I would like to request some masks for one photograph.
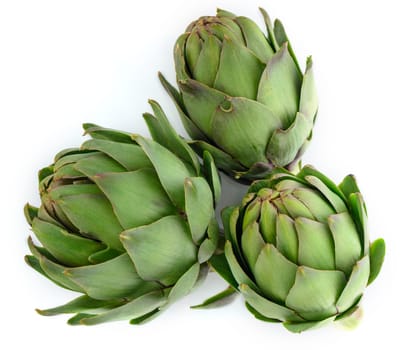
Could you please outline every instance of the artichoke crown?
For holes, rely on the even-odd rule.
[[[225,209],[223,213],[225,230],[227,238],[225,249],[225,269],[218,268],[221,257],[215,257],[215,268],[228,280],[231,285],[241,291],[249,308],[258,318],[281,322],[291,331],[299,332],[349,315],[356,310],[366,286],[374,280],[379,272],[384,257],[384,242],[381,238],[370,245],[367,230],[367,216],[364,202],[353,176],[347,176],[339,186],[311,167],[306,166],[296,175],[283,171],[269,180],[256,181],[250,188],[241,205]],[[231,270],[231,275],[226,275],[225,270]]]
[[[202,17],[188,26],[186,32],[179,37],[174,47],[175,66],[179,92],[161,76],[161,81],[177,105],[181,118],[188,133],[193,139],[193,147],[200,155],[206,150],[212,154],[218,167],[239,179],[250,180],[265,177],[277,167],[293,167],[304,151],[311,137],[311,133],[318,107],[313,75],[312,60],[308,57],[306,71],[302,73],[281,22],[276,20],[273,26],[266,12],[262,10],[268,33],[267,37],[259,28],[256,23],[246,17],[237,16],[227,11],[219,10],[216,16]]]
[[[130,319],[135,323],[141,322],[163,310],[172,302],[189,292],[206,269],[205,263],[217,247],[218,227],[214,217],[214,204],[220,191],[217,173],[209,155],[201,165],[185,142],[170,128],[167,120],[159,106],[152,100],[155,115],[145,114],[152,134],[158,129],[166,130],[165,137],[157,138],[160,142],[91,124],[84,124],[85,132],[92,137],[79,148],[64,150],[57,155],[53,164],[39,171],[40,208],[26,205],[25,213],[40,246],[29,240],[32,256],[27,256],[27,262],[38,271],[62,287],[82,293],[81,297],[63,306],[40,312],[47,315],[59,313],[77,313],[69,322],[92,324],[121,319]]]

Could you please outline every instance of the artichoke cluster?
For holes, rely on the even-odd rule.
[[[34,269],[59,286],[78,293],[78,297],[64,305],[37,311],[43,315],[72,314],[67,323],[92,325],[110,321],[128,320],[133,324],[140,324],[157,316],[174,302],[188,294],[206,274],[210,267],[229,283],[228,290],[204,302],[202,306],[207,306],[233,293],[242,295],[250,312],[261,321],[280,322],[290,331],[299,332],[350,316],[357,310],[365,289],[379,274],[385,254],[385,242],[381,239],[369,243],[366,207],[354,177],[349,175],[338,185],[311,166],[300,167],[300,159],[310,141],[318,107],[311,56],[307,60],[306,69],[302,72],[280,20],[272,22],[265,11],[261,10],[266,26],[266,35],[251,19],[218,9],[217,15],[202,17],[191,23],[177,41],[174,50],[177,90],[159,73],[160,80],[174,102],[190,139],[186,141],[176,133],[158,103],[149,100],[153,113],[143,114],[152,138],[89,124],[83,124],[85,134],[91,137],[79,147],[62,150],[56,156],[52,164],[39,170],[40,207],[27,204],[23,211],[36,239],[28,238],[29,254],[25,261]],[[222,194],[219,170],[250,187],[240,204],[222,209],[222,228],[216,219],[216,206]]]

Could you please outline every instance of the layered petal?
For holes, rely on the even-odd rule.
[[[174,284],[183,274],[187,270],[196,262],[197,256],[197,248],[192,240],[187,223],[179,216],[173,215],[164,217],[148,225],[138,227],[124,231],[121,235],[122,242],[133,262],[139,275],[144,279],[150,281],[158,281],[167,286]]]

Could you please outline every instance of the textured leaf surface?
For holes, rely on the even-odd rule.
[[[105,248],[103,244],[96,241],[73,234],[61,228],[54,225],[35,218],[33,222],[32,228],[37,238],[42,244],[58,261],[67,266],[80,266],[90,264],[89,259],[90,255]]]
[[[217,145],[234,158],[239,160],[242,164],[249,167],[258,162],[267,162],[265,154],[266,147],[272,133],[278,126],[278,121],[273,112],[262,104],[245,98],[234,97],[216,109],[213,119],[212,132],[213,137]]]
[[[243,233],[241,239],[242,250],[249,267],[251,271],[255,272],[254,267],[260,253],[266,242],[264,240],[261,235],[259,231],[259,226],[257,222],[252,223],[254,224],[249,224],[246,229]]]
[[[111,203],[114,209],[115,214],[122,226],[126,229],[149,224],[160,218],[171,214],[175,212],[175,208],[169,199],[167,194],[160,183],[154,171],[150,169],[145,169],[131,172],[119,173],[108,173],[94,178],[95,182],[99,186]]]
[[[39,247],[35,246],[31,238],[28,238],[28,245],[30,250],[37,262],[36,263],[32,257],[26,260],[39,272],[45,275],[55,283],[65,288],[75,291],[83,293],[83,289],[78,285],[69,279],[63,272],[68,268],[61,265],[51,260],[50,259],[47,254],[44,254],[44,249]]]
[[[197,248],[192,241],[187,223],[180,216],[167,216],[149,225],[139,227],[126,231],[121,234],[121,238],[122,242],[133,262],[139,275],[144,279],[158,281],[168,286],[173,284],[196,262],[197,256]]]
[[[305,73],[303,77],[301,90],[300,97],[299,112],[304,115],[308,118],[313,122],[317,112],[318,108],[318,98],[315,85],[315,81],[313,71],[312,60],[310,56],[307,60]]]
[[[244,166],[240,164],[239,160],[236,160],[230,155],[222,150],[211,144],[203,141],[191,141],[191,145],[194,150],[200,155],[204,155],[205,152],[209,152],[212,156],[218,168],[228,174],[234,175],[238,172],[241,172],[245,170]]]
[[[89,325],[93,325],[102,323],[112,321],[124,320],[132,318],[137,318],[141,316],[149,313],[161,306],[166,302],[166,297],[162,291],[155,291],[141,296],[119,307],[112,309],[109,311],[101,313],[97,315],[81,318],[79,321],[80,324]]]
[[[364,200],[360,192],[350,194],[349,199],[350,210],[354,220],[360,236],[363,254],[367,254],[369,250],[369,242],[367,222],[367,214]]]
[[[207,228],[211,219],[214,215],[213,202],[213,197],[209,186],[205,179],[200,177],[186,178],[184,183],[185,193],[185,210],[193,241],[198,245],[204,237]]]
[[[297,218],[295,221],[296,230],[298,235],[299,245],[299,256],[298,260],[300,265],[303,265],[317,269],[334,270],[335,268],[335,264],[334,243],[330,232],[327,225],[322,223],[305,218]]]
[[[359,299],[367,285],[369,276],[370,269],[369,264],[369,258],[370,257],[366,256],[355,264],[349,279],[346,286],[340,296],[338,300],[336,305],[339,312],[343,312],[350,308],[354,303],[358,299]]]
[[[240,27],[246,43],[247,48],[248,48],[258,57],[260,61],[266,64],[270,60],[274,53],[267,39],[259,28],[256,23],[248,18],[243,16],[235,17],[235,21]]]
[[[297,266],[289,261],[282,255],[278,251],[273,245],[267,244],[261,251],[255,265],[255,272],[254,274],[257,284],[265,294],[272,299],[277,301],[283,304],[287,296],[290,289],[294,284]]]
[[[129,144],[97,139],[92,139],[87,141],[82,145],[82,149],[92,150],[96,150],[104,153],[120,164],[129,171],[136,170],[144,168],[151,168],[152,166],[149,160],[143,151],[138,145],[134,144]]]
[[[118,250],[123,251],[122,245],[119,239],[119,235],[123,230],[115,215],[111,204],[103,194],[86,194],[82,193],[78,195],[64,196],[59,203],[69,220],[78,228],[81,233],[94,238],[104,243],[110,247]]]
[[[350,195],[350,194],[360,192],[359,188],[357,184],[356,179],[354,175],[347,175],[339,185],[340,190],[343,192],[347,199]]]
[[[370,274],[368,284],[371,284],[376,278],[381,270],[385,255],[385,241],[382,239],[377,239],[371,244],[369,253],[370,257]]]
[[[224,101],[226,97],[225,93],[212,88],[192,79],[188,79],[179,82],[180,89],[182,93],[184,103],[189,116],[194,123],[207,137],[212,138],[213,136],[212,124],[213,120],[213,116],[219,105]]]
[[[330,204],[335,210],[338,214],[339,213],[347,211],[347,208],[345,203],[343,200],[337,193],[339,191],[336,187],[333,191],[329,185],[328,185],[330,180],[326,181],[328,182],[323,181],[327,178],[319,178],[318,176],[310,175],[305,176],[305,180],[313,186],[327,199]]]
[[[185,129],[190,137],[196,140],[206,140],[207,138],[203,133],[197,126],[190,118],[187,114],[185,106],[180,93],[169,83],[160,72],[158,75],[162,85],[174,102],[182,122]],[[152,130],[151,133],[153,135]]]
[[[180,158],[193,166],[197,174],[200,172],[200,165],[197,157],[187,142],[178,135],[171,125],[160,105],[155,100],[149,100],[149,103],[153,109],[154,115],[148,114],[143,114],[150,132],[154,140],[175,154]]]
[[[71,301],[63,305],[56,307],[48,309],[40,310],[36,309],[38,313],[45,316],[51,316],[66,313],[95,313],[102,312],[113,307],[118,306],[122,303],[121,301],[99,300],[93,299],[86,295],[78,297]]]
[[[140,144],[152,163],[162,186],[174,204],[179,209],[183,209],[185,204],[184,187],[184,181],[186,177],[195,176],[178,157],[174,154],[156,142],[137,136],[136,141]]]
[[[291,289],[286,301],[286,306],[297,311],[302,317],[308,320],[321,320],[336,313],[335,303],[347,283],[343,272],[335,271],[325,271],[313,269],[308,267],[300,266],[297,271],[295,283]]]
[[[277,208],[268,200],[263,200],[261,207],[261,211],[259,221],[261,233],[263,235],[265,242],[270,243],[276,245],[276,228],[277,212]]]
[[[360,238],[355,225],[351,217],[348,212],[343,212],[343,213],[332,215],[328,218],[328,223],[334,240],[335,254],[336,268],[344,272],[348,275],[350,274],[356,261],[360,259],[362,251],[361,246]]]
[[[279,127],[286,130],[292,123],[298,110],[299,96],[301,82],[301,78],[293,60],[290,55],[287,48],[286,42],[275,55],[271,59],[268,63],[261,77],[259,84],[257,100],[271,109],[278,118],[279,122]]]
[[[82,287],[86,294],[92,298],[101,300],[105,300],[129,297],[134,294],[143,294],[160,288],[159,284],[152,282],[145,282],[139,277],[132,262],[127,254],[123,254],[113,259],[99,264],[68,269],[65,273],[70,279]]]
[[[231,96],[244,97],[251,99],[256,99],[259,80],[265,66],[250,50],[245,47],[226,37],[225,37],[223,42],[218,71],[214,85],[215,88],[226,93]]]
[[[285,130],[278,128],[274,130],[269,141],[267,152],[267,158],[274,164],[279,167],[284,167],[295,160],[302,146],[308,138],[312,131],[313,121],[300,112],[297,112],[291,125]]]
[[[314,190],[306,188],[298,188],[293,191],[293,196],[303,203],[311,212],[315,219],[321,222],[326,222],[327,218],[331,215],[336,213],[330,204],[320,195],[320,193]]]
[[[193,288],[196,283],[199,276],[200,268],[200,263],[195,263],[182,275],[171,289],[169,293],[168,298],[169,303],[172,303],[180,299],[189,293]]]
[[[209,263],[212,268],[224,279],[233,287],[234,287],[236,290],[238,285],[232,273],[226,258],[225,254],[218,254],[220,255],[215,255],[210,259]]]
[[[276,246],[280,253],[292,262],[297,263],[298,259],[298,248],[299,244],[294,222],[290,217],[284,214],[278,214],[276,224]]]
[[[213,86],[215,81],[216,76],[218,71],[221,51],[221,43],[215,36],[209,35],[202,43],[199,54],[197,59],[194,63],[193,72],[193,78],[209,86]],[[187,45],[187,55],[190,48]],[[187,44],[191,41],[188,39]]]
[[[295,321],[300,321],[303,319],[297,315],[293,310],[288,309],[288,308],[273,302],[263,297],[257,293],[245,283],[240,286],[240,291],[244,296],[246,301],[262,315],[268,318],[276,319],[280,321],[292,320]]]
[[[230,241],[226,241],[225,248],[225,256],[228,263],[233,276],[238,285],[243,283],[249,285],[254,288],[258,289],[255,284],[248,276],[239,263],[233,252],[232,245]]]
[[[203,170],[204,176],[209,184],[211,188],[213,196],[213,203],[215,207],[219,201],[221,196],[221,189],[220,176],[219,174],[213,158],[210,152],[204,150],[203,155]]]

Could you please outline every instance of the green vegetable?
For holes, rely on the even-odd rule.
[[[169,125],[168,121],[157,103],[150,101],[156,115],[145,114],[152,136],[157,129],[166,130],[154,141],[140,136],[104,128],[91,124],[84,124],[85,133],[92,137],[79,148],[65,150],[57,154],[54,164],[39,171],[39,190],[42,204],[37,208],[26,204],[25,215],[40,246],[29,237],[29,247],[32,254],[25,258],[29,265],[61,287],[83,294],[66,305],[38,312],[46,316],[64,313],[76,314],[69,320],[70,324],[95,324],[117,320],[130,320],[133,324],[141,323],[157,315],[169,305],[189,292],[207,269],[207,261],[216,249],[219,231],[214,215],[214,204],[220,194],[219,178],[211,158],[207,153],[202,167],[194,153]]]
[[[254,181],[240,206],[225,209],[223,213],[226,242],[224,254],[213,258],[210,263],[227,281],[243,295],[248,308],[257,318],[268,321],[282,322],[289,331],[300,332],[351,315],[357,308],[366,286],[376,278],[381,268],[385,252],[385,243],[381,238],[370,244],[367,229],[367,217],[365,204],[354,177],[349,174],[338,187],[324,175],[311,167],[306,166],[296,176],[283,170],[268,180]]]
[[[318,102],[313,78],[312,58],[307,58],[306,72],[302,73],[280,20],[276,20],[273,26],[266,12],[261,9],[267,27],[268,35],[264,34],[252,20],[219,9],[215,16],[202,17],[190,24],[184,33],[177,40],[174,51],[176,75],[179,92],[160,75],[162,83],[176,104],[183,123],[193,142],[194,148],[201,156],[205,150],[212,154],[218,167],[227,173],[244,182],[265,177],[277,167],[293,168],[308,145],[318,108]]]

